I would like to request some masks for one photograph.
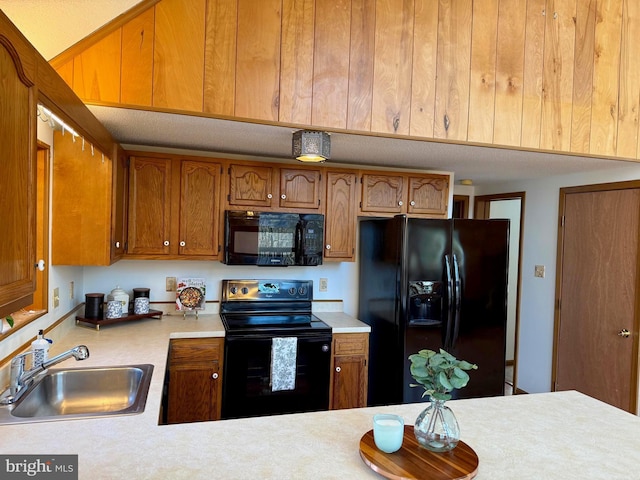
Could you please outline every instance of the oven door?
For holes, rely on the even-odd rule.
[[[295,388],[291,390],[273,391],[271,384],[271,357],[273,336],[284,337],[289,336],[285,334],[273,335],[262,334],[258,335],[227,336],[225,340],[225,354],[223,384],[222,417],[224,419],[325,410],[329,407],[329,393],[331,345],[331,334],[297,334],[297,347]]]

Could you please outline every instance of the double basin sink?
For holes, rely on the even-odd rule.
[[[0,424],[24,423],[75,419],[140,413],[144,411],[153,369],[152,364],[140,364],[123,366],[76,368],[48,370],[34,379],[35,380],[14,404],[0,407]]]

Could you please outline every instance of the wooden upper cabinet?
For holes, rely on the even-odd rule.
[[[218,257],[220,241],[219,235],[222,164],[206,159],[171,155],[164,157],[154,157],[132,156],[130,160],[129,229],[127,255],[145,259],[164,258],[177,259],[187,257],[205,257],[214,259]]]
[[[52,263],[59,265],[85,265],[108,266],[120,257],[124,251],[124,224],[125,166],[121,164],[122,158],[111,159],[100,151],[82,147],[82,141],[72,139],[72,135],[54,132],[53,157],[52,227],[51,231]]]
[[[355,261],[355,245],[357,222],[357,212],[356,208],[358,176],[355,171],[326,171],[326,197],[325,206],[326,210],[325,231],[325,247],[324,256],[325,260],[344,261]]]
[[[273,190],[273,168],[268,166],[264,166],[244,164],[230,164],[228,171],[228,185],[229,187],[227,199],[230,207],[255,207],[270,208],[274,203],[275,194]]]
[[[407,214],[418,214],[447,217],[448,211],[449,189],[449,175],[432,175],[424,176],[408,176],[408,195]]]
[[[128,187],[128,159],[126,154],[122,148],[116,143],[112,157],[112,168],[113,172],[112,177],[113,184],[112,188],[111,225],[111,240],[110,256],[111,264],[122,257],[126,251],[127,233]]]
[[[219,243],[218,233],[220,206],[219,200],[220,192],[221,164],[188,160],[182,160],[181,165],[181,172],[179,249],[179,255],[218,255]]]
[[[361,214],[382,213],[399,214],[406,210],[405,206],[405,183],[404,176],[400,175],[377,173],[364,173],[361,180],[362,184],[361,203],[360,208]]]
[[[153,78],[153,106],[201,112],[203,108],[203,97],[206,0],[163,0],[155,6],[155,32]]]
[[[435,174],[399,174],[395,172],[388,172],[388,174],[368,172],[362,175],[362,187],[360,211],[360,215],[379,215],[386,216],[405,213],[412,216],[422,216],[444,218],[448,217],[449,181],[449,175]]]
[[[152,106],[153,57],[155,18],[155,8],[151,8],[122,27],[122,60],[121,71],[123,80],[120,84],[120,93],[121,103],[142,106]]]
[[[170,158],[140,157],[130,157],[129,174],[129,220],[127,253],[132,254],[165,255],[170,254],[171,224],[171,181],[172,163]]]
[[[0,190],[3,196],[2,209],[3,232],[0,246],[0,318],[33,303],[33,293],[35,289],[36,221],[36,151],[36,111],[34,78],[30,67],[34,67],[34,55],[27,51],[28,45],[17,43],[22,41],[15,37],[16,43],[10,43],[12,39],[4,36],[2,31],[0,38],[0,110],[3,125],[0,129],[0,156],[2,163],[2,173],[0,177]],[[4,23],[5,17],[0,14],[0,20]]]
[[[300,209],[319,210],[321,206],[321,194],[322,190],[321,173],[321,169],[309,169],[279,168],[280,183],[279,206],[283,208],[293,208]]]

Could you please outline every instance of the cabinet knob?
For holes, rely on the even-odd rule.
[[[411,206],[415,206],[416,202],[412,200],[410,203]]]
[[[267,193],[267,198],[270,199],[272,199],[273,195],[269,193],[268,195]]]
[[[212,374],[212,378],[215,380],[218,379],[219,375],[217,372]]]
[[[34,266],[36,268],[40,271],[44,271],[46,263],[45,263],[44,259],[40,259]]]
[[[401,201],[399,201],[398,204],[399,206],[403,206],[403,202]]]
[[[327,249],[325,250],[329,250],[331,249],[331,245],[329,244],[327,244],[325,248]]]
[[[170,242],[168,241],[164,241],[163,244],[165,246],[169,246],[170,244]]]
[[[282,200],[286,199],[286,195],[285,194],[281,194],[281,199],[284,199]]]
[[[118,248],[120,248],[121,243],[118,241],[115,242],[115,247]]]
[[[337,366],[339,367],[336,367],[335,371],[338,373],[342,372],[341,371],[341,367]]]
[[[185,241],[181,241],[180,244],[181,247],[183,247],[187,244],[186,243]]]

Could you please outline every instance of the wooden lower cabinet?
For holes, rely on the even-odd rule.
[[[333,334],[333,347],[330,396],[330,409],[340,409],[365,407],[367,403],[368,369],[369,333]]]
[[[223,361],[224,349],[224,338],[195,338],[191,339],[171,339],[169,350],[168,371],[167,409],[166,418],[168,424],[215,420],[220,419],[221,407]]]

